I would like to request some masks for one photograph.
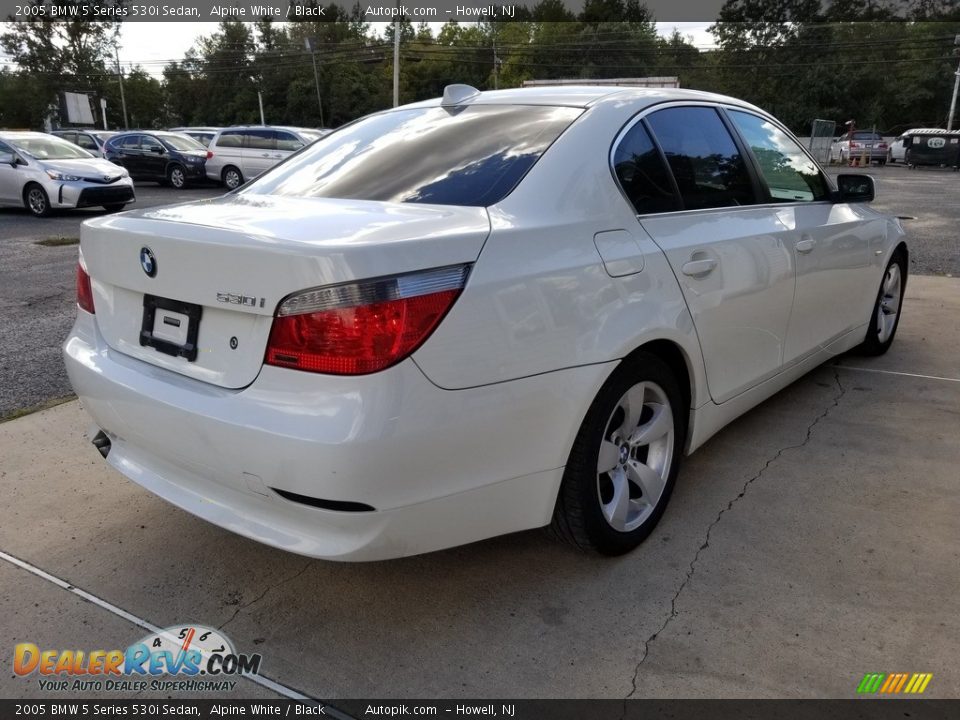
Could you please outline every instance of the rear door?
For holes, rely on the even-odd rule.
[[[759,187],[741,150],[717,108],[706,104],[667,107],[646,115],[643,121],[652,132],[667,163],[680,199],[680,212],[656,214],[639,218],[643,227],[666,254],[694,320],[704,358],[710,394],[717,403],[725,401],[776,374],[782,367],[784,346],[793,302],[795,275],[793,249],[787,243],[783,226],[769,207],[757,206]]]
[[[87,133],[81,132],[77,132],[75,143],[91,153],[97,156],[101,155],[99,146],[93,136]]]
[[[863,299],[878,276],[872,265],[870,236],[883,231],[882,221],[866,217],[856,207],[832,202],[829,183],[819,168],[798,143],[773,121],[747,111],[729,109],[727,113],[748,147],[764,186],[765,198],[784,227],[797,271],[796,293],[784,353],[784,363],[796,362],[868,319]]]

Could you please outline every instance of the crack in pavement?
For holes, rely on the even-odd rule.
[[[768,468],[780,458],[786,451],[802,448],[809,443],[814,429],[820,421],[826,418],[832,410],[838,406],[846,391],[841,382],[838,368],[833,367],[834,380],[840,392],[833,398],[833,402],[808,425],[804,439],[798,444],[782,447],[763,465],[757,473],[745,481],[740,492],[723,507],[708,527],[703,542],[699,547],[690,563],[685,577],[676,591],[670,603],[670,613],[659,629],[644,641],[643,654],[636,665],[632,678],[632,688],[624,699],[624,715],[626,711],[626,701],[636,693],[640,669],[649,655],[651,645],[677,615],[676,604],[681,594],[693,576],[702,551],[709,547],[711,533],[726,512],[732,509],[745,495],[750,485],[761,478]]]
[[[313,562],[310,558],[300,570],[286,578],[282,579],[274,584],[268,586],[260,595],[249,602],[238,606],[231,617],[216,628],[221,631],[227,625],[233,621],[241,612],[262,600],[268,594],[273,590],[298,578],[303,575]]]

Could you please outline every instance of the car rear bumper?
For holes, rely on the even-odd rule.
[[[127,477],[174,504],[206,520],[266,544],[309,556],[342,560],[374,560],[418,554],[549,523],[563,467],[583,414],[611,368],[608,364],[577,368],[480,388],[448,392],[431,384],[411,359],[378,374],[344,379],[264,366],[255,382],[243,390],[221,389],[125,356],[107,347],[92,316],[81,311],[63,350],[68,373],[82,404],[112,442],[107,461]],[[321,507],[288,499],[292,495],[319,500]]]

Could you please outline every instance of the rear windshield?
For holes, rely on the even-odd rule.
[[[852,139],[857,140],[879,140],[882,138],[879,134],[871,132],[855,132]]]
[[[252,183],[242,193],[473,206],[491,206],[509,194],[552,142],[579,116],[583,110],[565,107],[481,105],[455,108],[424,108],[393,111],[364,118],[336,131]]]

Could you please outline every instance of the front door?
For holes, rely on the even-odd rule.
[[[794,253],[777,215],[767,207],[755,207],[758,190],[743,154],[715,107],[702,105],[664,108],[645,117],[666,158],[682,201],[681,211],[640,218],[643,226],[667,256],[692,314],[704,358],[709,389],[714,402],[722,403],[781,371],[795,285]]]

